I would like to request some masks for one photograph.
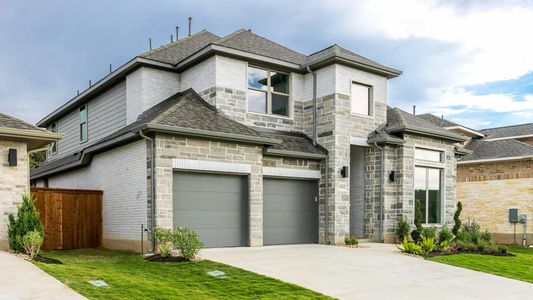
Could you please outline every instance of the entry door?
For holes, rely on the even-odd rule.
[[[318,243],[318,202],[317,181],[264,178],[263,219],[263,226],[264,230],[263,241],[265,245],[287,244]]]

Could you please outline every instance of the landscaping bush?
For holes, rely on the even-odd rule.
[[[424,227],[420,232],[422,238],[433,238],[435,241],[436,237],[436,228],[434,227]]]
[[[415,205],[415,213],[414,224],[417,228],[411,232],[411,236],[413,240],[417,243],[421,241],[422,237],[421,236],[421,232],[423,228],[421,223],[422,221],[422,214],[420,202],[419,200],[416,200]]]
[[[176,228],[174,235],[175,237],[174,241],[174,245],[178,250],[181,256],[189,260],[191,260],[195,258],[200,250],[204,245],[200,240],[198,234],[190,228],[184,228],[178,227],[180,228]]]
[[[433,237],[423,237],[422,241],[421,241],[420,245],[425,255],[426,254],[430,253],[434,250],[435,246],[435,238]]]
[[[453,235],[451,231],[447,227],[443,227],[440,231],[438,235],[438,243],[441,244],[444,242],[448,243],[448,244],[452,241],[454,236]]]
[[[37,255],[39,254],[41,246],[44,240],[43,234],[37,230],[34,230],[27,233],[22,237],[21,242],[23,248],[25,253],[28,255],[31,260],[34,260]]]
[[[412,254],[417,255],[422,255],[425,253],[424,252],[421,246],[413,242],[410,242],[406,239],[408,238],[406,236],[399,247],[398,245],[398,249],[399,249],[404,253]]]
[[[39,218],[39,212],[35,206],[32,198],[25,193],[22,197],[22,203],[20,207],[18,207],[16,219],[13,214],[8,214],[8,237],[9,247],[14,251],[18,253],[24,253],[25,250],[22,244],[22,239],[28,232],[37,231],[44,237],[43,227]]]
[[[462,225],[462,227],[457,236],[457,239],[465,243],[469,243],[478,244],[481,239],[481,236],[480,227],[473,219],[472,221],[468,220],[465,224]]]
[[[481,232],[480,237],[481,240],[487,242],[491,242],[492,240],[492,234],[487,230],[483,231],[485,232]]]
[[[404,217],[402,215],[398,221],[397,227],[396,230],[396,236],[399,242],[402,242],[409,234],[410,229],[410,225]]]
[[[454,216],[454,226],[452,230],[453,235],[456,236],[457,236],[461,227],[460,215],[462,210],[462,203],[459,201],[457,204],[457,208],[455,213]]]
[[[174,232],[172,229],[160,228],[155,228],[155,233],[154,231],[157,247],[157,251],[161,257],[168,257],[170,256],[173,249],[173,247],[175,236]]]
[[[359,242],[358,242],[357,238],[352,236],[353,237],[345,237],[345,244],[349,246],[354,246],[358,245]]]

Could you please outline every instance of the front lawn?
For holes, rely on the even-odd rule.
[[[64,265],[55,265],[36,262],[36,265],[81,294],[91,299],[244,299],[285,299],[289,298],[308,299],[330,299],[325,296],[298,286],[229,266],[211,261],[172,263],[150,262],[146,261],[139,255],[125,252],[102,249],[84,249],[76,250],[49,251],[41,255],[63,261]],[[97,279],[104,280],[110,285],[106,288],[101,288],[90,285],[87,281]],[[228,278],[220,278],[209,276],[206,272],[217,270],[225,272]]]
[[[443,263],[455,266],[462,267],[474,270],[493,274],[533,283],[533,249],[515,246],[510,246],[509,251],[517,256],[497,256],[473,254],[463,254],[440,256],[429,258],[429,260]]]

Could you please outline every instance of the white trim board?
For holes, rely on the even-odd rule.
[[[232,163],[216,161],[195,160],[187,159],[173,159],[173,169],[184,170],[200,171],[217,172],[232,173],[251,174],[251,164],[237,163]]]
[[[321,179],[321,172],[318,170],[313,170],[295,169],[285,168],[267,167],[263,167],[263,176],[281,177],[294,178],[317,179]]]

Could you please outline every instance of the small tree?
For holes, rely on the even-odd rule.
[[[42,233],[36,230],[34,230],[27,233],[22,237],[21,242],[22,245],[24,249],[24,252],[28,255],[31,260],[34,260],[37,255],[39,254],[41,246],[44,240]]]
[[[16,219],[13,214],[9,214],[8,219],[8,235],[9,245],[12,250],[19,253],[24,253],[25,251],[22,241],[24,236],[29,232],[36,231],[40,233],[40,235],[44,237],[43,227],[40,221],[38,209],[34,206],[34,200],[25,193],[22,197],[22,204],[18,209]]]
[[[178,250],[181,256],[189,260],[193,260],[197,255],[200,250],[204,245],[200,240],[198,234],[190,228],[179,227],[175,229],[175,236],[174,245]]]
[[[462,222],[461,224],[460,216],[462,209],[462,203],[459,201],[457,204],[457,208],[455,213],[454,216],[454,226],[452,230],[452,233],[456,236],[457,236],[461,227]]]
[[[415,213],[414,224],[417,228],[411,232],[411,236],[412,238],[415,242],[419,242],[422,240],[421,235],[422,230],[423,228],[421,223],[422,221],[422,213],[421,209],[420,202],[419,200],[416,200],[415,205]]]
[[[410,225],[407,221],[402,215],[398,221],[398,222],[396,230],[396,236],[399,242],[402,242],[409,234],[410,229]]]

